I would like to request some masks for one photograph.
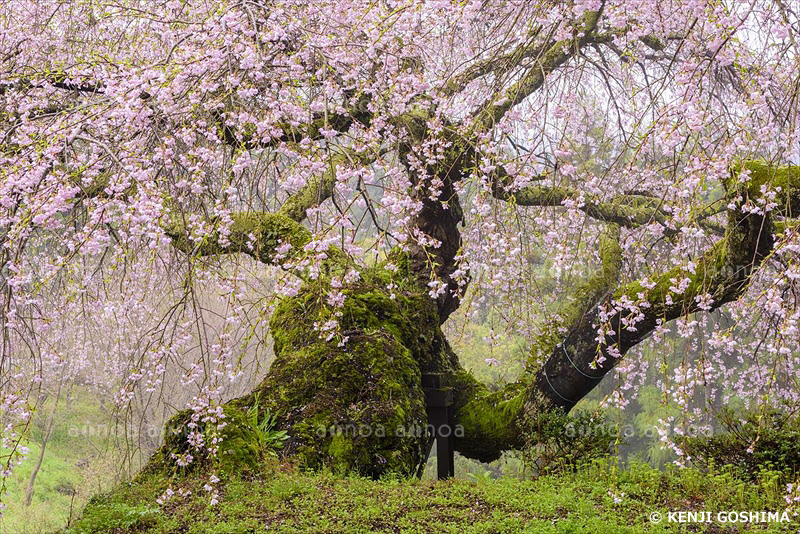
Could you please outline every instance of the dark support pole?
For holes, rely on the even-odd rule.
[[[437,472],[439,480],[455,476],[454,475],[453,397],[452,389],[447,386],[447,377],[443,374],[434,374],[422,374],[422,384],[426,399],[426,405],[429,424],[433,431],[433,437],[437,445]]]

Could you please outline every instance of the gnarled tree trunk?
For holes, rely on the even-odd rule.
[[[679,267],[662,274],[648,290],[639,283],[618,284],[620,264],[619,226],[634,223],[636,212],[626,219],[626,204],[594,206],[602,212],[617,210],[621,215],[607,225],[600,244],[602,268],[578,287],[558,315],[564,336],[548,334],[537,340],[532,362],[549,352],[544,365],[494,393],[463,369],[439,327],[458,305],[458,291],[450,291],[435,300],[427,294],[432,275],[457,288],[450,278],[459,241],[460,210],[453,192],[445,190],[437,203],[426,199],[417,224],[444,243],[435,249],[395,250],[385,263],[360,270],[358,280],[343,288],[344,304],[336,310],[340,333],[327,339],[316,326],[333,317],[334,309],[324,301],[332,276],[356,268],[334,249],[324,264],[324,275],[278,306],[270,322],[276,357],[266,378],[255,391],[224,406],[229,423],[224,429],[219,458],[239,466],[258,462],[260,452],[242,416],[251,405],[270,410],[290,436],[283,451],[311,469],[325,467],[377,477],[389,473],[412,475],[420,472],[430,447],[420,374],[433,372],[447,374],[455,390],[455,422],[464,429],[456,435],[455,449],[465,456],[488,462],[525,444],[525,423],[552,411],[568,411],[595,387],[629,349],[648,336],[657,325],[700,310],[696,296],[710,294],[714,309],[741,296],[752,272],[773,248],[772,216],[732,210],[722,239],[697,261],[693,272]],[[311,237],[298,222],[283,214],[265,215],[241,214],[236,217],[227,252],[239,250],[269,262],[279,241],[291,242],[298,251]],[[756,180],[794,189],[800,177],[797,167],[775,168],[752,162],[745,165]],[[625,327],[630,311],[608,314],[603,324],[606,338],[598,342],[599,311],[624,296],[640,304],[641,315],[634,329]],[[150,466],[166,466],[165,460],[189,449],[182,431],[172,435]],[[539,190],[518,192],[517,200],[537,206],[552,201]],[[752,183],[747,191],[736,187],[732,178],[729,194],[745,198],[761,194]],[[690,283],[682,294],[670,294],[671,279],[689,277]],[[255,234],[259,241],[255,250],[247,249],[238,237]],[[776,216],[797,210],[793,192],[784,207],[773,212]],[[211,244],[192,248],[192,253],[211,254],[224,251]],[[188,422],[189,415],[182,412],[171,423],[173,431]],[[190,251],[178,228],[171,230],[177,246]]]
[[[706,219],[718,212],[704,214],[701,224],[723,236],[697,263],[695,270],[676,268],[659,276],[653,286],[619,283],[622,254],[619,243],[620,227],[634,228],[670,217],[658,200],[641,193],[621,194],[605,201],[569,188],[537,184],[513,189],[507,171],[479,151],[479,137],[491,131],[506,112],[543,86],[546,77],[585,47],[607,43],[614,36],[597,30],[602,8],[574,20],[573,35],[562,41],[548,40],[535,46],[522,45],[509,60],[530,59],[531,65],[508,90],[493,96],[463,124],[445,124],[434,133],[427,131],[435,112],[421,105],[391,120],[408,135],[391,148],[406,167],[413,197],[421,207],[411,225],[438,245],[411,244],[405,250],[395,249],[385,263],[366,268],[354,265],[342,251],[330,248],[319,278],[308,282],[298,295],[282,301],[270,322],[276,357],[267,377],[252,394],[227,403],[220,457],[242,464],[258,461],[258,449],[247,425],[240,424],[248,407],[269,408],[289,435],[284,452],[310,468],[328,467],[374,476],[418,473],[428,453],[429,439],[423,430],[427,422],[421,380],[422,373],[445,373],[454,387],[455,422],[463,428],[454,441],[457,452],[486,462],[525,444],[525,423],[552,411],[568,411],[611,371],[623,355],[662,323],[699,310],[697,297],[711,295],[714,309],[741,296],[751,275],[773,248],[773,217],[792,216],[800,207],[797,167],[779,168],[751,162],[746,165],[752,177],[746,186],[737,182],[738,168],[733,169],[726,196],[734,204],[724,229]],[[560,206],[569,199],[604,229],[600,245],[601,269],[576,287],[549,332],[535,340],[528,371],[516,382],[494,393],[462,368],[440,327],[456,308],[467,284],[456,279],[462,217],[456,185],[468,172],[485,164],[491,168],[491,192],[499,200],[522,206]],[[300,255],[312,237],[302,224],[307,210],[332,197],[336,163],[357,159],[364,165],[371,163],[351,150],[338,148],[326,173],[314,178],[275,214],[243,213],[236,215],[225,248],[211,238],[199,244],[191,243],[180,220],[167,230],[177,248],[191,254],[243,253],[273,264],[278,245],[292,243],[290,255]],[[786,194],[784,205],[766,215],[739,210],[747,200],[760,197],[762,184],[781,186]],[[180,431],[167,433],[169,439],[150,464],[153,468],[190,449],[181,430],[190,416],[182,412],[169,424]],[[499,61],[469,69],[437,90],[451,95],[487,73],[501,74],[506,63]],[[333,277],[357,269],[358,279],[342,288],[345,302],[336,310],[324,301]],[[420,170],[419,163],[430,158],[414,152],[433,134],[449,147],[444,157]],[[361,110],[348,120],[326,126],[345,133],[354,124],[370,125],[371,116]],[[287,138],[320,140],[320,124],[286,131]],[[609,312],[621,298],[638,304],[636,328],[630,328],[631,311]],[[245,137],[223,125],[225,141],[244,149],[254,148]],[[340,333],[329,339],[314,327],[336,317]],[[670,294],[670,278],[689,278],[689,286],[680,294]],[[432,284],[446,288],[433,299],[428,295]],[[597,339],[602,314],[604,334]]]

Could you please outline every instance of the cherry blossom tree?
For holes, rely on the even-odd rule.
[[[189,401],[172,421],[150,468],[169,469],[209,460],[241,466],[261,460],[248,410],[269,411],[289,434],[283,452],[309,467],[329,466],[371,475],[418,472],[429,452],[426,419],[421,373],[443,373],[453,388],[457,451],[486,462],[525,444],[531,423],[546,414],[570,410],[614,369],[634,378],[642,367],[634,348],[647,338],[657,345],[673,321],[687,338],[696,329],[714,329],[708,314],[724,306],[740,326],[710,332],[702,356],[683,365],[663,387],[679,401],[705,385],[717,398],[734,392],[758,403],[798,402],[797,213],[800,208],[798,150],[798,15],[791,1],[753,0],[744,2],[580,0],[556,2],[294,0],[58,2],[11,0],[0,7],[0,127],[0,228],[2,276],[2,406],[5,446],[12,451],[29,416],[29,391],[41,374],[40,341],[52,333],[50,318],[70,316],[74,327],[133,308],[139,320],[109,332],[101,356],[91,349],[74,363],[125,406],[142,395],[162,395],[165,375],[180,374]],[[500,390],[491,390],[462,367],[445,334],[451,321],[490,307],[531,347],[523,375]],[[256,333],[272,336],[276,360],[253,391],[230,399],[228,385],[242,380],[241,354]],[[731,354],[748,353],[737,328],[757,329],[753,359],[731,366]],[[211,317],[199,293],[216,283],[223,306]],[[174,354],[195,345],[196,363],[179,366]],[[335,429],[371,428],[368,436]]]

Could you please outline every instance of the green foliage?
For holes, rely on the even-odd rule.
[[[515,381],[524,373],[524,366],[531,348],[525,337],[506,331],[495,332],[491,326],[499,324],[501,320],[495,313],[489,313],[481,323],[462,315],[452,316],[446,325],[448,338],[463,367],[471,372],[476,380],[487,385],[492,390],[499,389],[505,384]],[[493,358],[497,363],[493,365],[486,362],[487,358]],[[486,342],[491,337],[492,343]]]
[[[705,436],[686,437],[684,447],[687,453],[703,466],[732,465],[740,477],[753,481],[768,471],[775,471],[790,476],[800,471],[800,418],[776,410],[753,413],[746,413],[742,421],[733,411],[725,409],[717,416],[727,433],[709,437]]]
[[[571,415],[560,411],[548,412],[537,416],[526,423],[528,445],[524,453],[526,461],[536,474],[541,474],[557,472],[565,469],[574,470],[586,463],[608,455],[619,438],[616,426],[601,413],[581,410],[575,410]]]
[[[645,384],[640,388],[636,398],[636,406],[631,408],[629,413],[624,413],[619,416],[619,420],[627,420],[627,415],[633,415],[634,409],[639,411],[635,413],[633,426],[634,430],[630,438],[626,440],[625,447],[637,452],[640,458],[644,458],[647,462],[656,467],[664,466],[668,461],[674,460],[675,456],[674,452],[663,444],[656,429],[658,428],[660,419],[666,419],[671,415],[676,417],[680,416],[680,409],[676,406],[663,403],[663,393],[658,386],[651,384]],[[651,381],[657,381],[654,376]]]
[[[189,409],[179,412],[167,422],[164,443],[151,458],[144,471],[155,471],[160,470],[171,474],[178,473],[185,474],[194,470],[207,468],[211,462],[216,461],[218,469],[223,472],[257,469],[267,457],[277,457],[276,453],[288,438],[287,432],[277,429],[277,421],[270,409],[259,405],[258,394],[247,398],[250,404],[233,402],[226,404],[223,408],[225,415],[225,427],[218,433],[221,439],[218,456],[212,458],[191,447],[186,438],[190,430],[188,425],[192,420],[192,413]],[[197,431],[203,433],[208,439],[217,425],[199,421],[195,422]],[[173,456],[187,453],[193,455],[193,460],[187,467],[179,468]]]
[[[115,503],[111,504],[94,506],[92,514],[86,516],[85,520],[81,522],[79,526],[69,531],[76,534],[81,533],[110,532],[119,530],[124,531],[142,530],[156,525],[159,512],[157,507],[144,505],[134,506],[123,503]]]
[[[2,497],[6,507],[0,520],[0,534],[30,534],[53,531],[65,524],[70,516],[75,517],[93,493],[115,486],[128,465],[119,456],[119,442],[122,438],[117,427],[111,424],[91,391],[79,386],[73,386],[70,397],[62,400],[58,418],[48,441],[43,461],[35,481],[33,497],[29,507],[24,504],[25,490],[41,449],[42,428],[37,425],[30,430],[30,441],[22,443],[29,447],[28,458],[16,468],[6,482],[7,494]],[[51,399],[41,409],[40,415],[45,418],[52,407]]]
[[[261,448],[271,454],[276,455],[276,451],[282,448],[284,442],[288,437],[288,433],[284,430],[276,430],[277,420],[268,407],[260,413],[258,397],[256,397],[256,401],[246,412],[246,420],[256,440]]]
[[[503,478],[494,480],[480,476],[442,481],[384,479],[377,481],[352,476],[338,477],[328,472],[306,473],[283,467],[264,470],[249,478],[236,475],[226,478],[219,489],[223,498],[213,507],[202,487],[207,480],[203,474],[192,475],[179,483],[188,497],[175,497],[157,513],[145,513],[169,482],[160,473],[143,477],[90,504],[79,521],[65,533],[112,532],[163,533],[171,532],[206,533],[277,532],[281,533],[450,532],[462,534],[500,532],[562,533],[719,532],[782,532],[796,525],[796,517],[789,523],[737,524],[735,531],[717,523],[684,525],[650,523],[649,513],[682,510],[707,510],[713,512],[731,510],[785,510],[785,503],[779,491],[766,491],[767,478],[755,485],[739,481],[726,469],[708,472],[670,467],[663,472],[642,464],[632,464],[629,469],[619,469],[614,458],[596,458],[574,471],[565,471],[532,479]],[[133,527],[108,527],[112,520],[135,519],[138,512],[143,518]]]

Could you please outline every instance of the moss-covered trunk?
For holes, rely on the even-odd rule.
[[[440,329],[436,303],[414,283],[397,284],[398,274],[379,267],[363,271],[359,281],[344,289],[345,299],[342,307],[334,308],[326,303],[327,288],[319,284],[305,287],[297,296],[282,300],[269,323],[274,341],[275,359],[266,378],[252,393],[226,403],[224,410],[231,424],[226,425],[217,457],[221,465],[236,469],[259,462],[262,452],[258,446],[256,432],[248,430],[245,413],[255,405],[260,412],[268,410],[276,417],[278,428],[289,432],[282,453],[304,467],[315,469],[324,468],[376,477],[386,474],[414,475],[420,472],[430,450],[425,402],[421,382],[422,372],[454,373],[458,368],[458,363]],[[192,451],[185,438],[191,418],[190,412],[181,412],[169,423],[171,437],[151,462],[157,468],[169,467],[172,456]],[[335,331],[320,331],[319,325],[335,317],[339,325]],[[386,289],[391,281],[400,286],[391,291]]]
[[[316,290],[309,290],[280,304],[271,321],[276,357],[268,376],[256,392],[278,417],[282,427],[290,432],[283,452],[292,455],[304,466],[354,472],[375,477],[388,473],[415,475],[427,457],[429,442],[426,431],[427,418],[420,376],[423,371],[450,371],[452,366],[449,349],[440,331],[434,302],[414,291],[413,287],[390,294],[386,289],[388,272],[377,270],[362,275],[362,281],[344,291],[346,297],[338,318],[339,330],[330,340],[313,327],[330,317],[331,309],[321,303]]]
[[[425,402],[421,382],[422,373],[446,373],[454,389],[455,449],[466,456],[490,462],[504,451],[525,446],[526,425],[534,424],[539,416],[570,409],[602,380],[625,352],[645,338],[659,324],[699,310],[698,296],[709,295],[715,308],[738,298],[747,286],[751,274],[769,254],[773,245],[772,216],[731,209],[724,237],[697,261],[693,271],[678,267],[662,274],[648,290],[638,283],[618,284],[621,261],[618,223],[607,223],[600,241],[601,269],[578,286],[558,314],[560,321],[536,341],[528,371],[518,382],[492,392],[462,368],[439,327],[459,304],[460,287],[452,278],[460,243],[461,211],[449,177],[438,201],[424,200],[417,225],[442,243],[436,248],[411,247],[406,252],[394,251],[386,264],[360,270],[358,280],[341,289],[346,299],[336,307],[328,302],[332,273],[357,268],[340,252],[331,254],[322,276],[306,285],[298,295],[281,301],[270,322],[276,358],[265,380],[250,394],[227,403],[216,457],[221,466],[237,469],[260,462],[265,450],[256,423],[267,409],[276,417],[277,427],[289,433],[282,452],[306,468],[324,468],[376,477],[387,474],[418,475],[430,449]],[[226,251],[246,252],[268,263],[279,240],[290,240],[298,252],[311,239],[308,232],[286,215],[236,215],[236,236],[255,234],[259,245],[251,250],[234,239]],[[151,469],[173,469],[176,459],[201,452],[185,438],[192,428],[207,430],[197,416],[184,411],[171,420],[166,443],[150,462]],[[614,298],[640,302],[639,310],[622,310],[605,319],[606,338],[597,342],[599,307],[612,308]],[[221,253],[219,246],[191,244],[174,231],[175,245],[193,253]],[[445,282],[449,290],[434,300],[427,294],[432,277]],[[747,168],[760,179],[769,180],[777,171],[752,165]],[[675,279],[687,277],[690,283],[680,295],[669,289]],[[732,184],[730,194],[744,197],[753,192]],[[635,329],[627,328],[632,313],[641,313]],[[319,327],[335,320],[337,327],[331,331]],[[201,454],[195,464],[209,460]],[[784,210],[795,210],[791,201]],[[566,330],[566,337],[553,333]]]

